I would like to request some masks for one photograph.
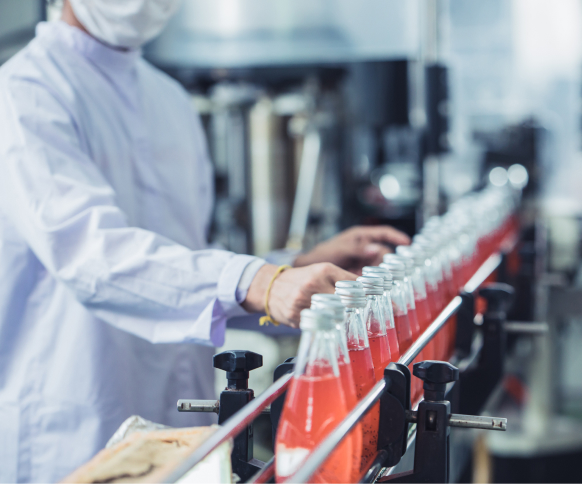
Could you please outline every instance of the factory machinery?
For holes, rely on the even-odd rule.
[[[308,482],[343,439],[375,404],[380,400],[380,417],[377,454],[362,474],[359,482],[449,482],[451,465],[450,434],[451,427],[506,431],[507,419],[479,415],[502,378],[508,333],[538,331],[531,323],[508,322],[507,317],[514,295],[513,287],[500,281],[515,271],[514,262],[517,235],[513,230],[474,272],[459,294],[451,300],[397,362],[388,364],[383,377],[347,416],[309,455],[297,471],[289,478],[288,482]],[[234,442],[232,461],[233,471],[244,482],[270,482],[274,476],[274,458],[265,463],[253,458],[253,420],[262,414],[270,414],[274,440],[286,392],[293,375],[293,357],[276,368],[273,385],[256,398],[248,385],[249,372],[262,365],[262,356],[249,351],[228,351],[214,356],[214,366],[227,372],[228,387],[220,394],[220,401],[178,400],[178,412],[217,412],[221,428],[186,460],[172,475],[168,482],[178,481],[215,449],[231,438]],[[450,361],[427,361],[414,364],[414,375],[424,382],[424,397],[411,403],[411,376],[409,367],[427,344],[440,334],[450,331],[456,325],[455,350]]]

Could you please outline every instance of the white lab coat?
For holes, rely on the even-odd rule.
[[[226,318],[245,314],[240,305],[252,278],[246,273],[246,287],[239,287],[241,276],[251,261],[255,271],[260,267],[256,258],[207,248],[206,237],[213,197],[210,165],[201,124],[181,86],[142,60],[140,53],[112,50],[74,27],[58,22],[39,24],[36,39],[0,69],[0,481],[58,481],[101,449],[123,420],[133,414],[173,426],[207,424],[215,419],[205,414],[185,414],[176,412],[177,398],[213,398],[212,362],[213,345],[222,345]]]

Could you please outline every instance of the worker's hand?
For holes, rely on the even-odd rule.
[[[319,263],[304,267],[287,269],[277,276],[271,288],[269,299],[269,308],[271,315],[276,321],[292,327],[298,327],[301,310],[311,307],[311,295],[319,293],[335,293],[335,282],[341,280],[356,280],[355,275],[329,263]],[[264,312],[265,295],[270,282],[277,269],[275,265],[265,264],[257,273],[251,284],[245,300],[242,305],[248,312]]]
[[[360,274],[363,266],[370,265],[377,265],[382,262],[383,255],[392,251],[389,245],[407,245],[411,242],[407,235],[389,226],[357,226],[346,230],[332,238],[315,246],[310,252],[299,255],[295,261],[294,266],[299,267],[320,262],[330,262],[353,273]]]

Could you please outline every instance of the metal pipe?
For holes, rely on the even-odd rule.
[[[470,279],[464,286],[464,291],[468,293],[472,293],[476,291],[480,286],[497,268],[501,264],[502,256],[498,253],[494,253],[484,262]]]
[[[279,379],[264,392],[246,405],[241,410],[224,422],[224,424],[173,471],[163,482],[172,483],[177,481],[218,447],[228,440],[235,437],[241,432],[257,417],[262,413],[262,409],[269,405],[285,391],[293,375],[294,374],[290,373]]]
[[[483,416],[479,416],[456,414],[451,414],[449,417],[449,426],[453,427],[503,431],[507,430],[507,419],[505,418]],[[409,423],[418,423],[418,411],[406,411],[406,418]]]
[[[214,413],[218,414],[220,409],[220,400],[199,400],[179,399],[177,403],[177,407],[179,412],[189,412],[210,413]],[[271,410],[270,406],[263,408],[261,413],[264,414],[269,415]]]
[[[326,438],[314,449],[299,470],[288,478],[287,481],[295,483],[307,483],[319,468],[325,461],[342,440],[355,426],[380,397],[388,386],[384,378],[373,387],[373,388]]]
[[[262,469],[259,470],[255,475],[251,477],[252,478],[246,482],[251,483],[266,483],[274,476],[275,468],[274,469],[275,455],[270,460],[266,462]]]
[[[549,329],[548,323],[544,322],[528,322],[512,321],[508,321],[504,323],[504,327],[505,331],[511,333],[530,334],[534,335],[539,334],[544,334],[548,333]]]
[[[398,362],[407,366],[408,366],[421,351],[432,339],[441,328],[448,320],[451,316],[457,312],[462,302],[462,298],[459,296],[455,296],[452,300],[438,316],[422,335],[418,338],[400,358]]]
[[[197,400],[179,399],[177,403],[178,411],[181,412],[198,412],[217,413],[218,415],[219,409],[219,400]]]
[[[507,419],[505,418],[481,416],[477,416],[457,414],[452,414],[449,419],[449,426],[453,427],[468,428],[491,430],[504,431],[507,429]]]

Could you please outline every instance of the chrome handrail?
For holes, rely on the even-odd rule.
[[[498,267],[501,263],[502,257],[500,253],[494,253],[484,262],[466,284],[463,288],[464,292],[471,293],[475,292],[480,286]]]
[[[286,390],[292,377],[292,372],[280,378],[264,392],[256,398],[252,400],[239,411],[224,422],[224,424],[213,434],[172,472],[163,482],[172,483],[177,481],[212,452],[222,444],[230,439],[235,437],[240,433],[257,417],[262,413],[262,409],[273,402],[277,398]]]
[[[398,360],[398,363],[408,366],[444,325],[458,310],[461,305],[463,299],[459,296],[455,296],[451,301],[441,312],[430,325]]]
[[[247,481],[248,484],[255,483],[265,483],[269,481],[274,475],[275,470],[274,467],[275,459],[274,455],[270,460],[266,462],[262,469],[261,469],[255,474]]]

